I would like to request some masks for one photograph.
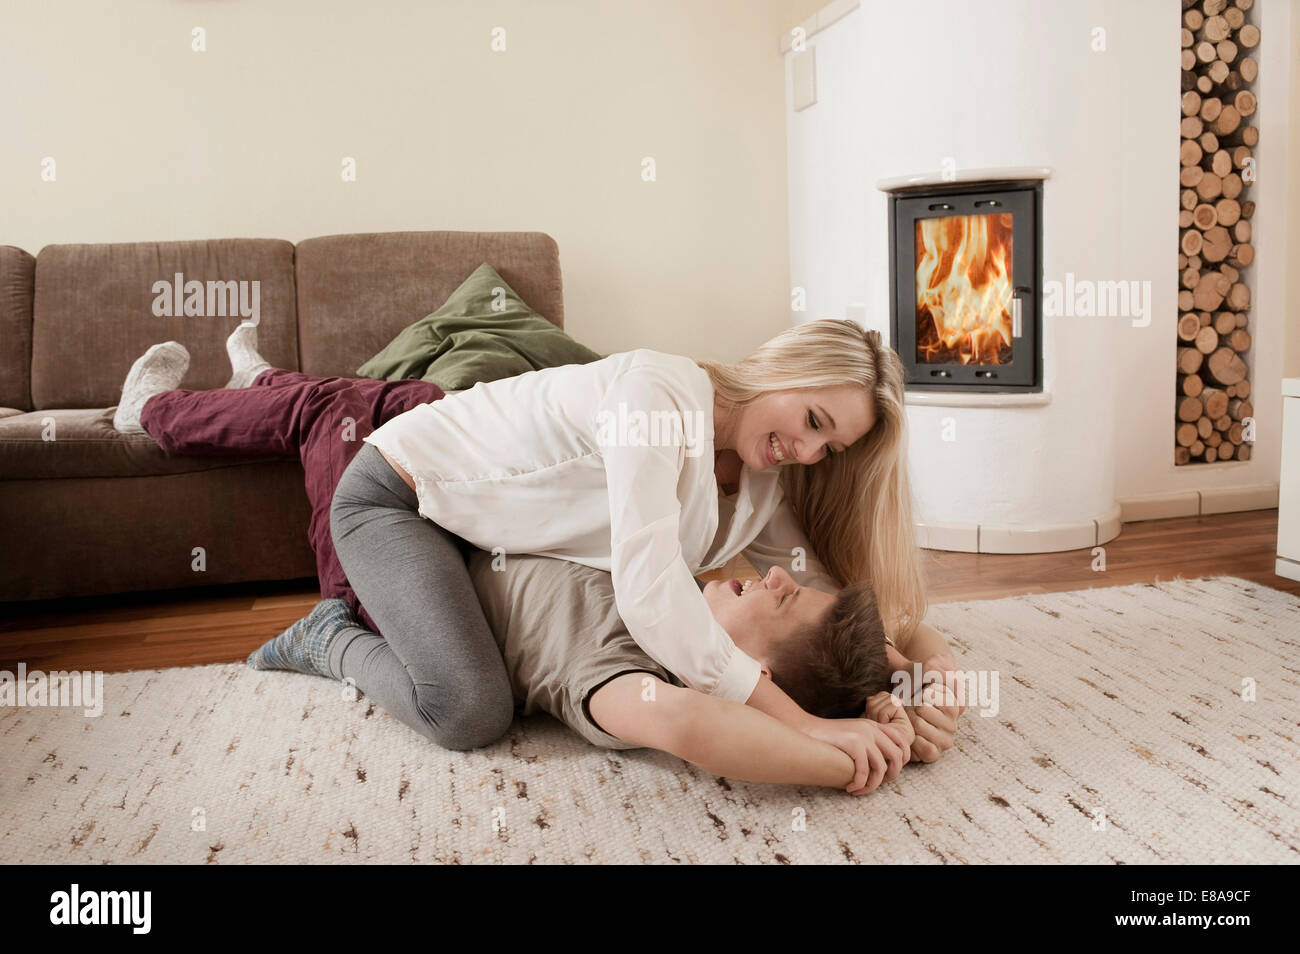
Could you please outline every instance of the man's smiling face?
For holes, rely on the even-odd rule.
[[[742,651],[759,662],[770,678],[769,667],[776,647],[807,627],[820,623],[835,602],[835,597],[812,587],[799,585],[782,568],[774,566],[763,580],[751,582],[743,593],[737,580],[711,581],[704,587],[703,594],[714,617]]]

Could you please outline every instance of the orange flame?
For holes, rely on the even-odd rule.
[[[916,279],[917,363],[1008,364],[1012,356],[1012,328],[1011,313],[1013,290],[1011,277],[1012,215],[1008,213],[956,216],[920,219],[916,223]]]

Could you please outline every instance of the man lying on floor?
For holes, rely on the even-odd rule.
[[[667,751],[716,775],[750,781],[846,787],[854,776],[853,759],[835,746],[817,740],[752,707],[692,690],[647,655],[629,634],[617,612],[611,574],[565,560],[529,555],[510,555],[496,571],[492,554],[474,549],[467,563],[485,614],[504,656],[513,690],[526,715],[539,710],[551,713],[596,746],[617,749],[648,747]],[[861,584],[841,590],[838,597],[797,583],[777,566],[739,594],[730,581],[707,583],[702,592],[715,618],[734,637],[737,647],[762,663],[764,673],[806,710],[829,719],[861,716],[867,699],[869,716],[888,725],[904,749],[901,761],[873,768],[866,790],[897,776],[914,736],[908,717],[889,695],[892,668],[871,587]]]
[[[514,695],[524,715],[546,711],[597,746],[615,749],[651,747],[673,754],[716,775],[747,781],[848,787],[856,775],[853,759],[839,748],[806,735],[755,708],[690,689],[637,645],[618,615],[610,573],[558,558],[524,555],[497,556],[468,547],[467,566],[483,611],[504,659]],[[772,565],[764,579],[741,587],[733,581],[713,582],[701,587],[709,609],[742,650],[761,663],[762,671],[807,711],[823,718],[870,718],[900,749],[888,760],[873,752],[867,783],[853,794],[865,794],[897,776],[914,743],[926,749],[920,760],[932,761],[952,742],[935,746],[935,722],[955,729],[955,714],[928,705],[923,718],[915,707],[898,707],[890,693],[892,672],[909,662],[887,643],[871,586],[859,583],[832,593],[796,583],[780,566]],[[324,658],[307,667],[299,657],[312,642],[310,632],[329,629],[342,639],[368,635],[342,600],[326,599],[308,616],[248,657],[253,668],[309,671],[336,678]],[[917,740],[914,725],[924,724],[930,740]]]

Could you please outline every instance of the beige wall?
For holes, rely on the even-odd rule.
[[[808,0],[514,0],[510,2],[255,2],[81,3],[5,5],[0,9],[0,181],[4,182],[1,242],[36,251],[45,244],[237,237],[301,238],[340,232],[426,229],[546,231],[560,244],[569,332],[602,353],[644,347],[732,359],[787,326],[789,313],[784,70],[778,35],[822,5]],[[358,182],[339,181],[344,156],[357,158]],[[207,53],[191,52],[191,29],[205,27]],[[490,30],[505,27],[507,52],[492,53]],[[41,162],[48,155],[56,160],[57,181],[41,182]],[[657,160],[657,182],[641,181],[642,157]]]
[[[788,29],[802,23],[814,14],[830,4],[833,0],[786,0],[784,7],[787,12],[783,19],[784,26]]]

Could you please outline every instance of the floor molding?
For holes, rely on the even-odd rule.
[[[915,524],[919,547],[954,552],[994,554],[1023,554],[1058,552],[1099,546],[1118,536],[1122,524],[1142,521],[1213,515],[1247,511],[1277,509],[1279,497],[1279,483],[1263,485],[1173,492],[1120,499],[1112,511],[1091,520],[1041,527],[1023,527],[961,522],[928,521]]]
[[[1274,509],[1278,506],[1279,484],[1273,483],[1265,485],[1186,491],[1122,498],[1118,502],[1121,509],[1121,523],[1257,510]]]
[[[1111,510],[1094,518],[1069,523],[1034,527],[993,524],[946,522],[919,522],[915,525],[919,546],[926,549],[985,554],[1023,554],[1048,553],[1091,548],[1102,545],[1119,535],[1121,523],[1121,508],[1116,504]]]

